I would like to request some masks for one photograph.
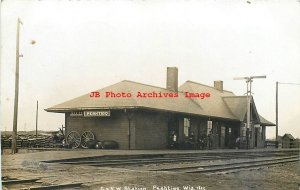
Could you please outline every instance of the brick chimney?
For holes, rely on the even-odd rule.
[[[176,67],[167,67],[167,83],[166,88],[169,90],[177,92],[178,90],[178,68]]]
[[[214,81],[214,88],[221,92],[223,92],[223,81],[219,80],[218,81]]]

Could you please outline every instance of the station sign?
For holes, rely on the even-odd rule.
[[[84,115],[82,116],[87,117],[109,117],[110,115],[110,110],[104,110],[100,111],[84,111]]]
[[[74,117],[79,116],[83,116],[83,112],[81,111],[74,111],[70,113],[70,116]]]

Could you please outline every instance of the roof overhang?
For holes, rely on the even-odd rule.
[[[115,110],[134,109],[141,109],[146,110],[157,111],[167,113],[172,113],[184,115],[194,116],[198,116],[207,118],[211,118],[221,120],[233,121],[238,122],[240,121],[237,119],[228,118],[215,116],[216,115],[206,115],[194,113],[184,112],[170,110],[166,110],[149,107],[140,106],[136,107],[128,106],[129,107],[123,106],[125,107],[90,107],[72,108],[51,108],[43,109],[48,112],[59,113],[67,113],[75,111],[95,110]]]

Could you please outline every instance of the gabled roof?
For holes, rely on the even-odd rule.
[[[282,139],[287,137],[288,138],[292,140],[296,140],[295,139],[291,134],[287,133],[283,135]]]
[[[98,98],[91,98],[89,93],[65,102],[46,109],[45,110],[49,112],[62,112],[60,113],[82,110],[111,109],[139,108],[160,110],[181,113],[199,115],[209,117],[215,117],[239,121],[243,121],[247,110],[247,96],[235,96],[232,92],[224,90],[223,93],[213,87],[190,81],[188,81],[179,87],[178,98],[141,98],[136,97],[137,92],[148,93],[154,92],[169,93],[175,93],[164,88],[144,84],[126,80],[120,82],[98,90],[102,96]],[[109,92],[111,91],[115,93],[120,92],[131,93],[132,97],[106,98],[105,96],[105,92]],[[196,93],[210,93],[210,97],[202,99],[200,98],[185,98],[185,92]],[[260,115],[258,120],[261,120],[261,124],[268,125],[275,125],[261,117]],[[256,108],[254,109],[257,114]]]
[[[237,118],[241,121],[243,121],[246,115],[247,111],[247,96],[226,96],[228,97],[223,97],[223,99],[228,107]],[[267,120],[259,114],[258,113],[256,109],[255,103],[253,99],[254,98],[251,98],[252,106],[252,113],[255,114],[256,117],[261,126],[276,126],[275,124]]]
[[[99,98],[91,98],[89,93],[61,104],[56,105],[45,110],[51,112],[62,112],[76,110],[99,109],[112,109],[135,108],[146,108],[177,112],[185,113],[190,114],[205,115],[204,111],[199,105],[185,97],[183,93],[178,93],[180,94],[178,98],[137,98],[136,95],[139,92],[152,92],[173,93],[175,92],[162,88],[153,86],[125,80],[115,84],[98,90],[102,96]],[[127,98],[106,98],[104,93],[112,91],[116,93],[121,92],[131,93],[133,97]]]
[[[183,92],[199,93],[204,92],[209,92],[211,97],[203,99],[196,98],[192,99],[194,101],[203,108],[203,109],[208,116],[217,117],[219,117],[233,119],[237,120],[237,118],[228,108],[222,98],[222,97],[227,96],[231,96],[235,95],[233,93],[228,91],[224,91],[222,92],[212,87],[198,83],[191,81],[186,81],[184,84],[179,87],[179,90]]]
[[[230,91],[223,90],[223,92],[218,90],[213,87],[191,81],[188,81],[179,87],[179,91],[196,92],[209,92],[211,95],[211,97],[206,99],[193,99],[196,103],[200,105],[206,113],[210,116],[215,116],[225,118],[236,119],[240,121],[244,121],[247,111],[247,96],[236,96]],[[252,112],[255,116],[260,124],[264,126],[274,126],[276,125],[268,121],[258,114],[253,98],[251,97],[252,108]]]
[[[225,97],[222,97],[226,105],[236,118],[237,118],[241,121],[243,121],[247,112],[247,97],[245,96],[229,96]]]
[[[259,114],[259,118],[261,125],[266,126],[275,126],[277,125],[267,120],[263,117],[260,115]]]

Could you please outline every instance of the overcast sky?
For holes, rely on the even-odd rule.
[[[237,95],[243,95],[246,91],[246,85],[244,81],[233,80],[233,77],[257,75],[266,75],[267,79],[258,79],[253,82],[254,99],[259,113],[267,119],[275,123],[275,81],[300,83],[300,4],[297,0],[267,1],[242,0],[218,1],[197,1],[193,0],[177,1],[82,1],[27,1],[3,0],[1,8],[1,130],[12,130],[15,70],[16,28],[17,17],[20,17],[23,23],[20,34],[20,53],[24,55],[20,60],[20,82],[18,130],[35,130],[36,101],[39,100],[39,130],[57,130],[64,122],[64,114],[50,113],[42,110],[57,104],[126,79],[156,86],[165,87],[167,66],[176,66],[179,70],[179,85],[189,80],[213,86],[213,80],[224,80],[224,89],[232,91]],[[289,132],[295,137],[300,137],[300,85],[279,85],[279,136]],[[275,137],[275,127],[267,128],[267,138]],[[30,44],[31,39],[37,41],[35,45]]]

